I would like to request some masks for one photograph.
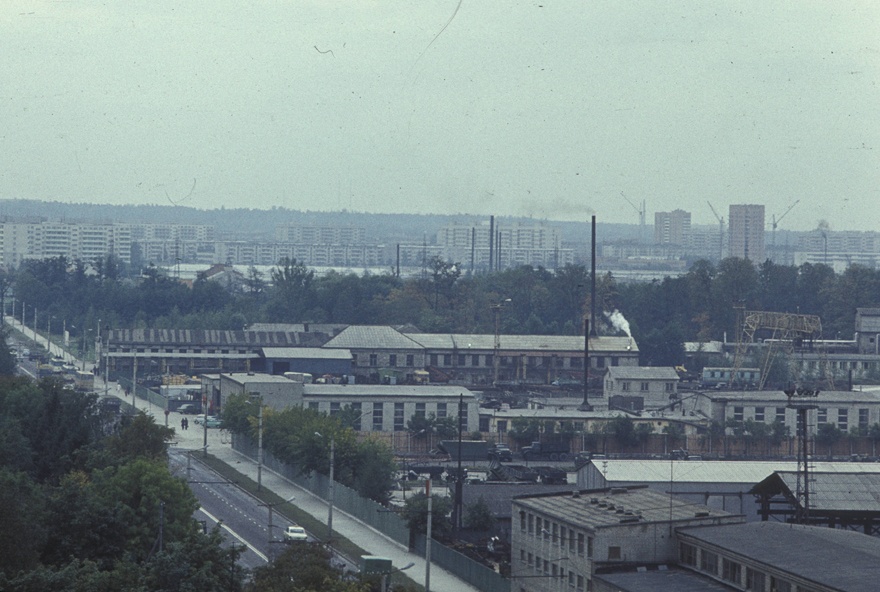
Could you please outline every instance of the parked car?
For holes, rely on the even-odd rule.
[[[284,540],[287,542],[306,542],[308,539],[308,535],[303,527],[295,525],[289,525],[284,532]]]
[[[206,428],[222,428],[222,421],[220,418],[209,416],[205,422]]]
[[[210,427],[219,427],[221,421],[218,417],[210,415],[206,417],[202,415],[197,415],[193,420],[194,423],[199,425],[206,424]]]
[[[184,414],[196,414],[201,411],[201,407],[194,403],[186,403],[179,406],[177,409],[178,412]]]

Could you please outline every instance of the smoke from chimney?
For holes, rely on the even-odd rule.
[[[623,314],[619,312],[616,308],[612,313],[605,312],[604,314],[615,329],[619,331],[623,331],[628,337],[632,337],[629,323],[625,318]]]

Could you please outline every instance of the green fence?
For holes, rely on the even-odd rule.
[[[334,505],[341,511],[347,513],[397,542],[408,547],[410,543],[409,532],[405,522],[400,516],[374,501],[360,496],[356,491],[336,482],[334,493]],[[449,571],[484,592],[510,592],[510,581],[484,565],[434,540],[431,553],[432,561],[437,565]],[[308,476],[302,475],[297,467],[278,460],[270,453],[264,450],[263,457],[263,465],[299,486],[324,499],[328,499],[329,479],[326,475],[314,473]],[[257,458],[257,445],[249,437],[233,434],[232,444],[234,449],[253,459]],[[418,535],[415,539],[415,550],[424,556],[426,537]]]

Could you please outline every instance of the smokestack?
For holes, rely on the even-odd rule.
[[[590,335],[596,336],[596,249],[596,216],[592,215],[591,258],[591,306],[589,323]]]
[[[585,340],[584,351],[584,376],[583,399],[582,403],[579,409],[583,411],[592,411],[592,406],[588,403],[590,364],[589,355],[590,319],[585,319],[584,336]]]
[[[493,272],[494,260],[494,237],[495,233],[494,228],[494,215],[490,215],[489,241],[489,272]]]

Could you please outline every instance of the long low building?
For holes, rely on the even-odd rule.
[[[474,393],[462,387],[423,385],[363,385],[305,384],[282,376],[251,373],[231,373],[202,375],[202,395],[209,399],[214,407],[222,408],[229,396],[242,393],[261,398],[266,407],[283,409],[294,406],[305,407],[333,415],[348,407],[354,409],[359,418],[352,427],[358,431],[389,432],[404,432],[413,416],[457,417],[461,403],[461,427],[464,432],[475,432],[479,426],[478,403]]]
[[[490,385],[498,381],[548,385],[558,379],[582,381],[584,374],[584,336],[500,335],[498,348],[493,334],[432,334],[399,330],[390,326],[351,326],[301,324],[239,331],[137,329],[104,329],[96,345],[102,373],[107,366],[111,374],[146,376],[254,371],[276,374],[292,371],[321,375],[354,376],[359,383],[423,383],[429,375],[431,381],[468,385]],[[638,366],[638,347],[631,337],[601,337],[589,338],[591,374],[598,375],[607,367]]]

